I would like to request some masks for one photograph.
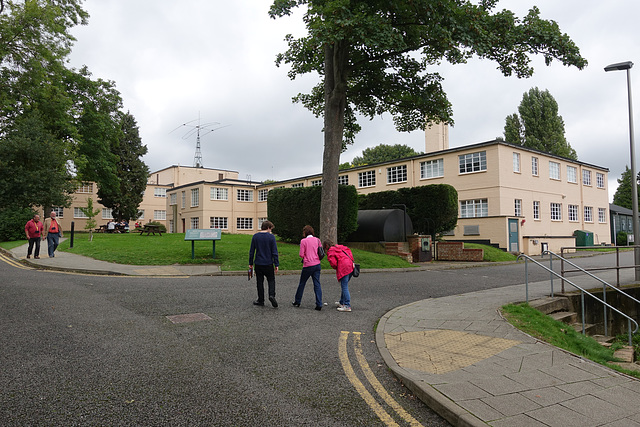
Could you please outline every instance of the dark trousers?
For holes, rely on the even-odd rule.
[[[28,245],[28,254],[26,255],[30,256],[31,255],[35,244],[35,249],[34,256],[38,257],[40,252],[40,245],[41,239],[40,237],[36,237],[34,238],[29,238]]]
[[[254,265],[256,277],[258,298],[258,303],[264,303],[265,299],[264,288],[264,279],[267,278],[268,288],[268,297],[275,297],[275,270],[273,265]]]
[[[302,299],[306,283],[311,276],[313,283],[316,303],[316,307],[323,307],[322,298],[322,293],[320,281],[321,264],[318,265],[306,267],[303,267],[300,278],[299,284],[295,296],[294,301],[296,304],[300,304]]]

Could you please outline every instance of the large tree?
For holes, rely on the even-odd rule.
[[[116,221],[138,219],[138,207],[142,201],[149,174],[149,170],[146,164],[140,158],[147,153],[147,146],[143,145],[135,119],[129,112],[120,116],[120,137],[111,147],[112,153],[118,157],[117,166],[118,186],[99,187],[98,194],[100,203],[112,209],[112,214]]]
[[[536,87],[523,94],[523,98],[518,108],[519,115],[515,113],[507,117],[504,131],[505,141],[553,154],[577,160],[577,153],[566,140],[564,122],[562,118],[558,113],[558,104],[548,90],[542,91]]]
[[[625,166],[625,170],[617,181],[619,184],[613,197],[613,202],[614,204],[628,209],[632,209],[632,192],[631,171],[628,166]],[[637,179],[640,180],[640,173],[637,174]],[[640,186],[638,186],[638,193],[640,196]]]
[[[417,152],[412,148],[406,145],[400,144],[391,145],[381,144],[374,147],[370,147],[363,150],[362,156],[355,156],[352,162],[353,166],[358,166],[395,160],[409,157],[417,155],[422,153]]]
[[[289,49],[277,58],[277,63],[291,65],[290,77],[312,72],[318,73],[323,80],[308,94],[301,94],[294,98],[324,120],[323,184],[320,232],[322,239],[337,239],[337,184],[340,153],[346,143],[351,143],[359,128],[356,122],[356,113],[372,118],[385,112],[390,112],[399,131],[423,130],[426,121],[453,123],[451,106],[441,86],[441,75],[427,70],[444,59],[454,64],[464,63],[474,55],[496,61],[502,74],[528,78],[533,72],[530,55],[542,54],[549,65],[556,58],[564,64],[583,68],[587,63],[572,40],[560,31],[556,22],[541,19],[535,6],[522,20],[508,10],[494,11],[498,0],[484,0],[476,4],[462,0],[275,0],[270,9],[270,17],[290,15],[297,6],[306,6],[304,20],[309,34],[297,39],[290,35],[286,37]]]

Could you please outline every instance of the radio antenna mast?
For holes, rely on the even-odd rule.
[[[212,122],[201,124],[200,117],[199,118],[182,124],[172,131],[173,132],[178,129],[185,127],[191,128],[181,137],[185,140],[189,139],[194,135],[196,135],[196,149],[195,151],[193,167],[200,168],[204,168],[203,163],[201,149],[201,137],[209,134],[219,129],[229,126],[229,125],[217,126],[221,124],[217,122]],[[193,123],[197,121],[197,125]]]

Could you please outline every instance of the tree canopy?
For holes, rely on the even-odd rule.
[[[406,145],[400,144],[391,145],[381,144],[374,147],[370,147],[363,150],[362,156],[355,156],[351,164],[354,166],[358,166],[370,164],[396,160],[418,155],[423,153],[416,152],[413,148]]]
[[[270,16],[275,18],[291,14],[297,6],[306,6],[304,21],[309,34],[300,38],[287,35],[288,50],[277,57],[276,63],[290,65],[289,77],[294,78],[299,75],[316,72],[322,81],[306,94],[300,94],[294,99],[324,119],[323,181],[321,217],[322,238],[336,241],[338,171],[340,154],[346,143],[351,143],[360,128],[356,121],[357,114],[370,118],[389,111],[397,129],[403,131],[423,129],[427,121],[453,123],[451,106],[441,85],[442,77],[429,69],[443,60],[460,65],[473,56],[493,60],[505,76],[527,77],[532,75],[531,55],[543,55],[547,65],[556,59],[565,64],[583,68],[587,63],[570,37],[561,32],[557,22],[540,19],[540,11],[534,6],[522,20],[509,10],[494,11],[498,0],[485,0],[476,4],[463,0],[399,0],[395,1],[367,0],[275,0],[270,9]]]
[[[622,174],[621,177],[617,179],[618,184],[619,184],[613,197],[613,204],[629,209],[632,209],[632,192],[631,171],[628,166],[625,166],[625,170]],[[640,179],[640,173],[637,174],[637,179]],[[640,196],[640,185],[638,189],[638,193]]]
[[[519,115],[515,113],[507,117],[504,130],[505,140],[509,142],[571,159],[577,160],[577,153],[566,140],[564,121],[558,113],[558,104],[548,90],[542,91],[536,87],[523,94],[523,98],[518,108]]]

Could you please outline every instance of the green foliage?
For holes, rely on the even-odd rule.
[[[347,162],[343,163],[342,162],[339,166],[339,170],[345,170],[349,169],[353,167],[351,163]]]
[[[30,208],[19,207],[15,206],[6,206],[6,205],[0,208],[0,241],[9,241],[25,239],[25,224],[33,217],[36,212]]]
[[[616,235],[616,245],[619,246],[624,246],[628,245],[628,235],[626,232],[622,231],[618,231]]]
[[[577,159],[577,153],[566,140],[564,121],[558,113],[558,104],[548,90],[541,91],[536,87],[523,94],[523,98],[518,108],[519,114],[513,114],[507,117],[504,130],[505,138],[507,142],[535,149],[541,151],[572,159]]]
[[[631,171],[628,166],[625,166],[625,170],[617,181],[619,184],[613,197],[613,202],[614,204],[628,209],[632,209],[632,192]],[[638,186],[638,193],[640,196],[640,186]],[[640,173],[638,173],[638,177],[640,178]]]
[[[490,262],[500,262],[513,261],[518,260],[516,256],[510,253],[494,247],[487,245],[472,243],[465,242],[464,245],[465,248],[476,249],[483,249],[483,261]]]
[[[268,218],[275,224],[274,233],[282,240],[288,242],[298,242],[302,237],[302,230],[305,225],[311,225],[319,237],[320,233],[320,217],[321,185],[302,188],[281,188],[270,190],[268,197]],[[352,232],[357,228],[358,195],[354,186],[341,186],[337,189],[339,193],[338,224],[338,235],[339,241],[343,241]]]
[[[396,160],[414,156],[422,153],[417,152],[412,148],[406,145],[401,144],[391,145],[381,144],[377,146],[364,149],[362,156],[355,156],[352,163],[355,166],[359,166]]]
[[[167,232],[166,227],[165,225],[159,222],[155,221],[151,221],[146,224],[148,225],[154,225],[159,226],[159,228],[160,232],[165,233]]]
[[[334,239],[337,232],[337,179],[340,154],[346,144],[352,143],[360,127],[356,121],[357,116],[372,118],[388,111],[392,117],[398,131],[423,130],[426,122],[453,122],[451,105],[443,91],[441,75],[429,71],[444,59],[453,64],[463,64],[474,55],[497,62],[500,70],[505,76],[527,77],[532,75],[531,55],[543,55],[548,66],[555,58],[564,64],[584,68],[587,63],[572,40],[562,32],[555,21],[540,19],[540,10],[534,6],[522,20],[508,10],[495,11],[497,0],[483,1],[477,4],[464,0],[407,0],[385,1],[357,0],[274,0],[269,12],[272,18],[290,15],[297,6],[306,7],[303,19],[309,34],[299,38],[287,35],[288,50],[277,57],[276,65],[286,64],[290,66],[289,77],[293,79],[302,74],[317,73],[322,80],[308,93],[294,97],[317,116],[324,116],[324,133],[322,219],[325,236]]]
[[[446,183],[408,188],[401,188],[396,191],[387,191],[372,193],[365,195],[359,195],[359,209],[377,209],[390,208],[394,205],[403,204],[407,206],[407,213],[411,219],[415,233],[432,235],[453,229],[457,225],[458,209],[458,201],[456,189]]]
[[[89,231],[89,239],[92,240],[93,236],[93,230],[97,224],[95,218],[101,211],[101,209],[94,210],[93,207],[94,207],[92,198],[90,196],[87,200],[87,207],[79,207],[83,214],[87,216],[87,220],[85,225],[85,229]]]
[[[139,215],[138,207],[142,201],[149,173],[149,169],[141,158],[148,151],[146,146],[142,144],[135,118],[130,113],[120,114],[120,127],[121,131],[119,139],[111,146],[111,152],[119,158],[116,163],[118,184],[113,186],[104,186],[99,188],[98,195],[102,204],[107,207],[112,209],[112,216],[118,221],[136,219]]]

